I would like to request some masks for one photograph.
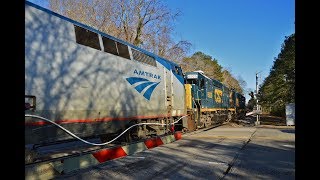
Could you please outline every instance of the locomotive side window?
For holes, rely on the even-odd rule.
[[[178,69],[178,75],[182,75],[181,76],[183,75],[181,67],[177,67]]]
[[[102,41],[104,46],[104,50],[105,52],[113,54],[127,59],[130,59],[129,51],[128,50],[128,46],[123,44],[119,42],[117,42],[113,40],[106,37],[102,37]]]
[[[195,79],[187,79],[186,82],[186,84],[197,84],[197,80]]]
[[[102,37],[102,39],[104,47],[104,51],[108,53],[115,54],[113,55],[118,55],[118,51],[116,46],[116,42],[108,38],[104,37]]]
[[[182,71],[180,67],[179,66],[175,66],[172,64],[171,63],[173,73],[179,75],[183,76],[182,75]]]
[[[203,89],[205,85],[205,83],[204,79],[201,79],[200,82],[200,88]]]
[[[74,25],[75,31],[76,42],[79,44],[80,44],[99,50],[101,50],[99,42],[98,34],[81,27]]]
[[[136,50],[132,48],[131,47],[133,58],[134,60],[139,61],[143,63],[145,63],[156,67],[156,62],[154,58],[155,57],[152,57],[148,55]]]
[[[129,51],[128,50],[128,46],[121,43],[117,42],[117,46],[120,58],[121,57],[123,57],[127,59],[130,59]]]

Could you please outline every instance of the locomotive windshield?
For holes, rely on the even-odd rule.
[[[197,79],[187,79],[186,82],[186,84],[197,84]]]

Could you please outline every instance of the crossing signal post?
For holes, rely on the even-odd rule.
[[[262,71],[256,73],[256,120],[255,125],[260,125],[259,117],[260,111],[260,107],[258,103],[258,96],[257,98],[258,92],[258,74]]]

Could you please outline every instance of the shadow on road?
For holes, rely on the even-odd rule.
[[[280,144],[288,144],[288,141],[279,141],[273,142],[279,146],[266,146],[250,142],[244,149],[240,150],[241,142],[237,144],[230,141],[213,142],[209,140],[191,139],[183,139],[176,142],[158,147],[133,155],[133,158],[123,158],[111,161],[71,174],[57,178],[78,180],[85,179],[137,179],[219,179],[225,172],[228,168],[228,164],[237,156],[237,162],[226,177],[241,179],[255,178],[262,179],[294,179],[295,167],[295,157],[294,148],[283,146]],[[134,160],[134,156],[143,157],[143,159],[138,159]],[[217,162],[217,164],[211,164],[208,162]]]
[[[283,130],[279,130],[282,132],[288,133],[292,133],[295,134],[295,129],[285,129]]]

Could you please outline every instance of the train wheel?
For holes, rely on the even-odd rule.
[[[185,133],[189,132],[188,128],[184,127],[185,128],[182,128],[181,132],[184,133]]]
[[[231,121],[232,119],[232,113],[230,112],[228,112],[227,117],[227,122]]]
[[[208,115],[205,119],[204,124],[205,129],[206,127],[210,127],[212,123],[211,121],[211,117],[209,116]]]

